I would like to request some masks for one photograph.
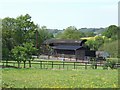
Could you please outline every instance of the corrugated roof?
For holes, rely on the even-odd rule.
[[[62,46],[64,45],[61,45],[52,47],[54,49],[67,50],[76,50],[80,48],[82,48],[82,46],[64,46],[66,45]]]

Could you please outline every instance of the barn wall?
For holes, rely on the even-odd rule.
[[[85,50],[76,50],[76,51],[75,55],[77,59],[82,60],[84,60],[85,54]]]
[[[53,56],[57,56],[62,57],[64,56],[66,58],[75,58],[75,51],[73,50],[60,50],[54,49]]]
[[[93,50],[86,50],[85,52],[85,56],[94,57],[96,57],[95,51]]]
[[[75,54],[75,51],[73,50],[56,50],[54,51],[58,54],[62,54],[73,55]]]
[[[76,46],[77,44],[77,46],[81,44],[78,43],[54,43],[53,46],[63,45],[68,46]]]

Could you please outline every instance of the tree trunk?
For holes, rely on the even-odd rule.
[[[31,61],[29,61],[29,68],[31,68]]]
[[[97,69],[97,64],[95,64],[95,69]]]
[[[16,61],[18,62],[18,68],[20,68],[20,61]]]

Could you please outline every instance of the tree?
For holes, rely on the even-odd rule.
[[[90,49],[93,50],[97,50],[96,44],[95,40],[87,40],[86,45],[89,46]]]
[[[33,56],[31,55],[35,55],[37,51],[38,50],[34,47],[32,46],[35,46],[31,43],[23,43],[23,47],[25,48],[25,59],[23,59],[24,65],[24,69],[25,67],[25,62],[28,61],[29,61],[29,65],[31,68],[31,60],[35,59],[31,57]]]
[[[92,37],[96,35],[92,32],[85,32],[84,35],[85,33],[85,37]]]
[[[21,46],[17,46],[13,48],[15,49],[12,49],[13,59],[18,62],[18,68],[20,68],[20,62],[23,61],[24,63],[24,67],[25,69],[25,65],[26,61],[29,61],[29,65],[31,68],[31,60],[33,60],[32,55],[36,53],[35,52],[38,50],[34,47],[32,46],[35,46],[31,43],[23,43],[23,45]]]
[[[2,59],[5,60],[10,59],[9,55],[10,57],[10,52],[14,46],[15,45],[15,41],[13,36],[15,36],[14,29],[15,31],[15,23],[16,23],[14,18],[11,18],[7,17],[3,19],[2,20]]]
[[[53,38],[53,34],[49,32],[46,26],[43,26],[41,28],[38,28],[38,30],[37,30],[37,39],[36,39],[36,42],[38,46],[41,46],[44,41],[51,38]],[[41,51],[41,48],[40,47],[38,47],[39,51]],[[37,40],[39,40],[37,41]],[[40,41],[38,42],[38,41]]]
[[[58,38],[63,39],[80,39],[81,35],[81,33],[78,29],[77,31],[77,28],[73,26],[69,26],[71,27],[66,28],[62,34],[61,32],[61,36],[59,33],[59,38],[57,35]]]
[[[104,40],[102,36],[101,36],[97,36],[96,38],[95,36],[96,47],[97,51],[98,49],[102,44],[103,46]]]
[[[103,45],[104,41],[103,37],[101,36],[96,36],[95,39],[93,39],[87,40],[86,44],[93,50],[98,50],[101,45]]]
[[[107,52],[112,56],[110,57],[115,57],[116,59],[119,55],[118,54],[118,40],[110,42],[108,42],[103,44],[99,49],[99,50],[103,50]]]
[[[102,34],[104,36],[108,37],[109,38],[113,38],[115,41],[118,37],[117,38],[119,29],[116,25],[111,25],[107,28],[106,29]]]
[[[25,42],[30,42],[35,44],[35,31],[36,31],[38,26],[33,23],[33,21],[31,21],[31,16],[28,14],[24,15],[24,16],[22,15],[16,18],[11,18],[7,17],[3,19],[2,20],[2,51],[3,53],[2,58],[5,59],[5,58],[10,59],[10,57],[9,57],[11,53],[11,50],[15,47],[13,46],[18,46],[23,44]]]
[[[20,46],[16,46],[13,50],[12,48],[13,59],[18,62],[18,68],[20,68],[20,62],[23,60],[24,56],[23,58],[24,48]]]
[[[17,21],[16,26],[16,37],[15,38],[18,44],[19,45],[23,43],[24,42],[30,42],[35,43],[35,39],[34,34],[35,36],[35,31],[37,30],[38,26],[33,23],[35,22],[31,21],[31,16],[28,14],[24,15],[25,16],[22,15],[16,18],[16,23]]]

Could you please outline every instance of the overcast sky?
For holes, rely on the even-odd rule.
[[[45,25],[47,28],[54,29],[63,29],[68,27],[69,26],[74,26],[78,28],[84,28],[84,27],[88,28],[92,28],[107,27],[110,25],[115,24],[113,25],[118,25],[118,1],[120,0],[0,0],[0,18],[10,17],[14,17],[15,18],[18,16],[28,14],[32,17],[32,21],[33,21],[41,26]]]

